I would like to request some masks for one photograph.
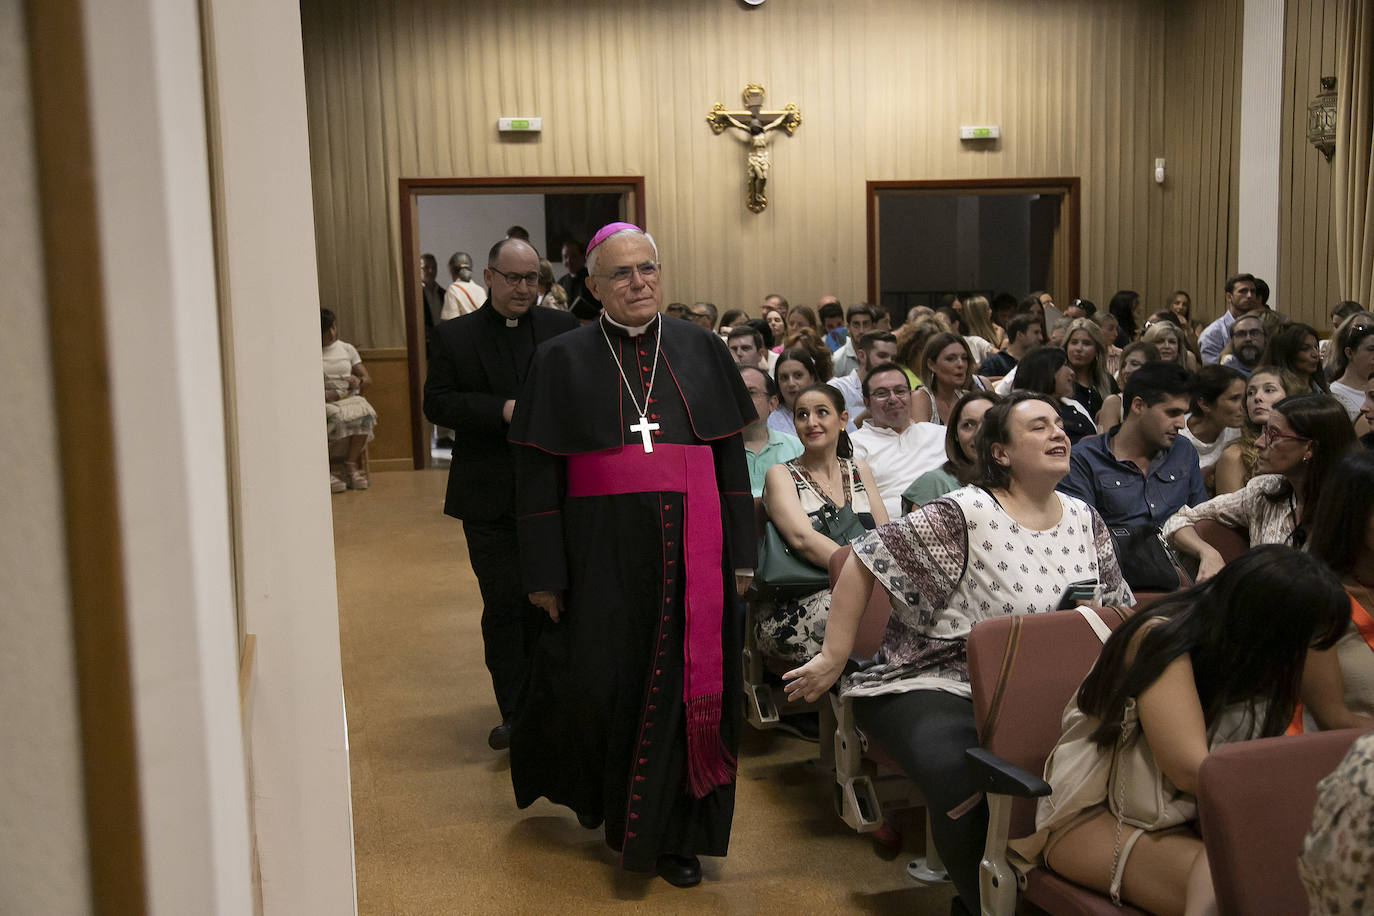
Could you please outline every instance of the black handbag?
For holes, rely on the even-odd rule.
[[[828,571],[813,564],[788,545],[770,520],[765,526],[764,535],[760,545],[758,563],[754,579],[755,596],[767,600],[780,601],[801,597],[829,587]],[[848,506],[836,507],[825,505],[810,514],[814,529],[843,547],[867,531],[859,516]]]
[[[1143,525],[1139,526],[1108,526],[1119,565],[1124,579],[1134,592],[1171,592],[1187,584],[1156,526]]]

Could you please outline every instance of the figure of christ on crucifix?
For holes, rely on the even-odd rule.
[[[716,135],[730,127],[743,133],[742,139],[748,144],[747,175],[747,206],[752,212],[759,213],[767,207],[766,187],[770,166],[769,133],[780,128],[792,136],[803,119],[797,106],[790,103],[780,110],[761,110],[765,91],[761,84],[748,84],[743,93],[745,111],[728,111],[722,103],[717,102],[708,113],[707,119]]]

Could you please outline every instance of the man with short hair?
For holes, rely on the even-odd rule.
[[[718,309],[713,303],[706,301],[696,301],[688,312],[689,319],[698,324],[707,330],[714,331],[718,318]]]
[[[890,519],[901,518],[901,495],[921,474],[939,467],[945,462],[945,428],[937,424],[913,422],[910,413],[910,390],[905,371],[894,362],[875,363],[862,384],[862,404],[868,415],[864,425],[850,435],[855,460],[866,462],[871,470]]]
[[[846,342],[834,353],[833,370],[834,376],[842,376],[850,373],[859,365],[855,347],[862,337],[874,329],[874,316],[872,308],[866,303],[851,305],[846,315]]]
[[[1237,317],[1232,324],[1229,334],[1231,354],[1221,361],[1225,365],[1235,369],[1248,378],[1261,361],[1267,346],[1267,335],[1263,320],[1257,310]]]
[[[1225,284],[1226,310],[1199,335],[1199,347],[1203,362],[1209,364],[1218,363],[1222,352],[1228,341],[1232,325],[1238,317],[1259,307],[1256,292],[1255,278],[1251,274],[1241,273],[1228,278]]]
[[[767,418],[779,405],[780,393],[774,380],[765,372],[753,365],[740,364],[740,373],[755,409],[758,418],[747,425],[742,435],[753,498],[761,497],[767,470],[771,466],[788,461],[803,454],[803,447],[799,439],[768,427]]]
[[[851,420],[851,430],[854,421],[860,414],[864,405],[862,386],[868,367],[893,362],[897,354],[896,336],[889,332],[873,331],[863,335],[856,350],[858,361],[854,369],[845,375],[832,378],[828,383],[843,394]]]
[[[466,251],[458,251],[451,256],[448,263],[451,277],[451,285],[446,290],[440,316],[440,321],[447,321],[457,317],[475,312],[487,298],[487,292],[483,287],[472,280],[473,272],[473,260]]]
[[[462,521],[471,565],[483,599],[481,626],[485,655],[501,719],[487,739],[496,751],[509,745],[510,726],[519,707],[540,617],[519,584],[519,554],[516,531],[514,458],[506,435],[520,388],[538,343],[576,327],[578,322],[564,311],[536,306],[539,255],[525,242],[506,238],[492,247],[484,274],[492,293],[476,311],[443,323],[435,329],[435,352],[424,387],[423,413],[433,424],[452,430],[456,440],[448,477],[443,513]]]
[[[1030,350],[1043,345],[1043,326],[1041,320],[1030,314],[1018,314],[1008,321],[1005,329],[1008,336],[1009,342],[1006,348],[987,357],[977,370],[978,375],[992,379],[997,379],[1006,376]]]
[[[573,809],[583,827],[604,826],[606,840],[628,870],[654,872],[677,887],[701,882],[699,855],[725,855],[733,812],[742,687],[740,628],[725,606],[746,589],[757,557],[754,512],[741,433],[757,417],[747,391],[723,341],[713,331],[662,316],[661,266],[654,238],[638,227],[617,221],[599,229],[587,248],[588,290],[605,309],[601,317],[538,348],[509,432],[516,447],[521,577],[532,602],[547,613],[511,741],[511,778],[521,809],[544,797]]]
[[[759,368],[763,363],[764,346],[762,333],[748,324],[741,324],[732,328],[727,337],[727,346],[736,364],[742,368]],[[762,418],[766,420],[766,413]]]
[[[790,309],[790,305],[787,299],[779,294],[769,294],[764,297],[762,304],[764,310],[773,309],[780,311],[785,318]]]
[[[581,320],[588,321],[596,317],[600,310],[600,306],[586,291],[586,280],[588,275],[583,252],[583,245],[578,239],[570,238],[563,243],[560,250],[561,262],[568,272],[557,280],[567,295],[568,309]]]
[[[820,306],[818,310],[818,317],[821,322],[823,334],[828,336],[831,332],[844,327],[845,320],[842,306],[836,301],[830,301]]]
[[[1208,499],[1196,449],[1180,431],[1184,428],[1194,385],[1193,374],[1177,362],[1154,361],[1146,364],[1131,375],[1122,393],[1123,421],[1105,433],[1080,440],[1071,450],[1069,474],[1059,483],[1058,490],[1081,499],[1095,508],[1115,538],[1154,534],[1180,507],[1196,505]],[[1134,588],[1139,578],[1128,557],[1122,556],[1123,573]]]

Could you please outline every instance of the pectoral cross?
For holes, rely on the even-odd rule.
[[[653,452],[653,445],[651,437],[651,432],[659,429],[660,425],[656,423],[649,423],[646,417],[641,416],[639,422],[630,426],[629,429],[632,432],[637,432],[641,434],[645,454]]]

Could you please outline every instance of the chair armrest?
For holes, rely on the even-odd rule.
[[[975,778],[985,793],[1002,795],[1018,798],[1035,798],[1050,795],[1052,790],[1050,785],[1041,778],[1009,763],[990,751],[979,747],[966,749],[966,754]]]

